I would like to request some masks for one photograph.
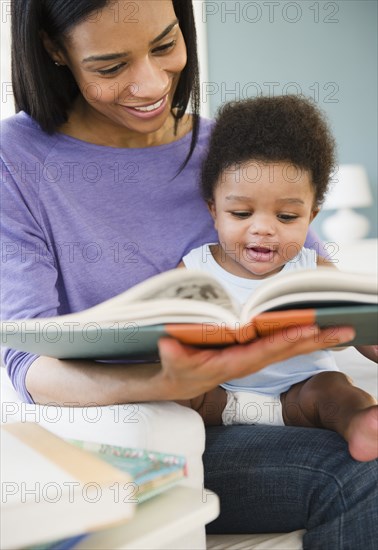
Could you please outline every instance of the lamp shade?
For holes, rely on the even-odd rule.
[[[372,195],[370,189],[368,178],[365,168],[361,165],[353,164],[345,164],[339,166],[338,170],[334,175],[334,180],[327,195],[322,209],[332,209],[355,208],[366,207],[372,204]]]

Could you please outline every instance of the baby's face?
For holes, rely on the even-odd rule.
[[[314,205],[314,191],[311,181],[311,174],[287,162],[265,163],[258,161],[251,161],[230,168],[223,172],[214,193],[214,202],[210,207],[218,234],[221,247],[215,255],[215,259],[224,269],[238,276],[256,279],[267,277],[280,271],[285,264],[296,256],[304,244],[309,224],[319,211]]]

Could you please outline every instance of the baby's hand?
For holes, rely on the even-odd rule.
[[[366,345],[362,346],[356,346],[356,349],[363,355],[369,359],[377,363],[378,363],[378,345]]]

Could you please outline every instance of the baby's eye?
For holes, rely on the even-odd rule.
[[[251,212],[249,211],[233,211],[231,212],[230,212],[232,216],[237,218],[242,219],[248,218],[251,214]]]
[[[296,220],[298,217],[297,215],[291,214],[278,214],[278,219],[284,222],[288,222]]]
[[[102,75],[106,75],[113,74],[119,71],[121,67],[122,67],[126,64],[125,63],[121,63],[106,69],[98,69],[97,72]]]

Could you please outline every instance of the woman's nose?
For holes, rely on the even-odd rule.
[[[146,57],[135,62],[134,65],[128,75],[131,81],[127,85],[127,98],[133,97],[139,100],[157,100],[164,96],[169,90],[169,83],[170,79],[168,74],[160,65],[159,60]]]

